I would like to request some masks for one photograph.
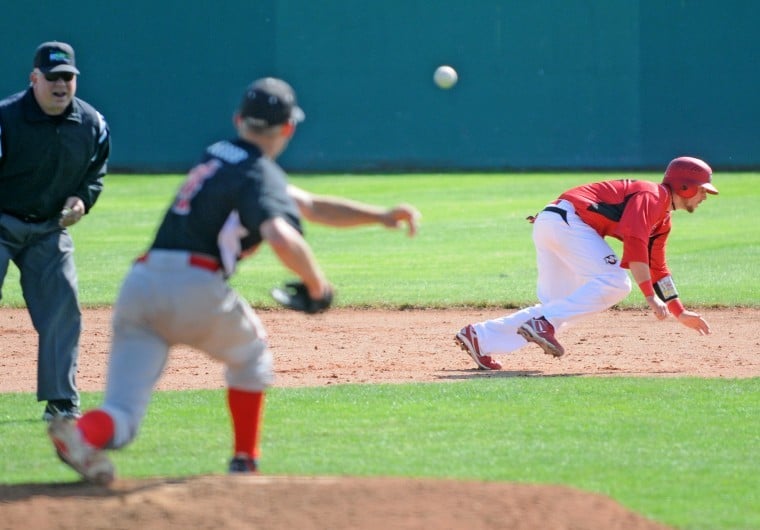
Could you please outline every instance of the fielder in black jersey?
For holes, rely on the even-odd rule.
[[[273,380],[272,357],[264,328],[249,304],[230,288],[225,280],[234,273],[236,263],[266,241],[281,262],[302,280],[314,301],[331,296],[332,289],[302,235],[301,218],[337,227],[376,223],[393,228],[405,223],[414,236],[420,212],[408,204],[387,209],[330,196],[317,196],[288,184],[285,173],[274,161],[287,145],[304,115],[290,86],[280,79],[264,78],[249,86],[233,119],[239,138],[213,143],[190,173],[168,210],[147,253],[139,257],[123,283],[113,314],[113,338],[104,403],[75,422],[54,419],[48,431],[60,458],[91,482],[105,484],[114,479],[114,469],[104,450],[122,448],[134,439],[145,415],[151,394],[164,368],[171,345],[183,343],[201,350],[225,364],[229,406],[234,432],[234,450],[229,472],[257,472],[258,446],[265,391]]]
[[[109,130],[103,116],[89,104],[76,97],[78,71],[73,48],[65,42],[47,42],[40,45],[35,53],[29,88],[0,101],[0,289],[11,261],[19,268],[23,295],[34,326],[39,335],[38,356],[37,401],[47,401],[42,418],[49,421],[55,414],[73,418],[79,416],[79,395],[75,381],[82,323],[78,294],[78,279],[73,255],[74,244],[67,228],[76,223],[93,207],[102,190],[110,148]]]
[[[201,162],[191,172],[179,191],[172,206],[167,212],[155,238],[152,249],[185,250],[210,256],[222,263],[225,251],[233,259],[227,271],[230,275],[235,257],[242,251],[252,250],[263,241],[259,226],[268,219],[280,217],[301,233],[300,216],[296,203],[287,193],[286,175],[276,163],[264,156],[258,147],[241,139],[230,141],[221,141],[210,146]],[[225,238],[227,232],[245,230],[243,237]],[[220,246],[220,233],[225,243]],[[231,242],[230,248],[225,247],[227,240]]]

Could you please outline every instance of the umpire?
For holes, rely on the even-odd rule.
[[[73,257],[74,245],[67,228],[80,220],[93,206],[102,190],[110,148],[109,130],[103,116],[90,105],[75,96],[79,71],[76,66],[74,48],[63,42],[46,42],[37,47],[28,89],[0,100],[0,293],[11,260],[18,267],[23,295],[34,326],[39,336],[37,401],[47,401],[42,419],[49,421],[56,415],[74,418],[80,415],[79,396],[75,381],[81,326],[81,311],[78,298],[77,275]]]

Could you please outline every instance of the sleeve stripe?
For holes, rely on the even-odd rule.
[[[103,116],[99,112],[97,113],[98,119],[98,126],[100,134],[98,139],[98,143],[101,144],[106,140],[108,132],[105,120]]]

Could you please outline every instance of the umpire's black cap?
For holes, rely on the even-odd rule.
[[[42,73],[59,72],[70,72],[76,74],[80,73],[75,64],[75,54],[73,49],[69,44],[55,41],[42,43],[37,49],[34,58],[34,67],[39,69]]]
[[[290,121],[298,123],[304,120],[305,116],[304,112],[297,104],[295,93],[291,86],[281,79],[269,77],[254,81],[246,90],[242,98],[238,111],[241,117],[245,118],[256,127],[265,128],[280,125]]]

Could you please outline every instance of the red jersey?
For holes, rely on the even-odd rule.
[[[578,216],[603,237],[610,236],[623,241],[623,254],[620,266],[627,269],[631,261],[648,263],[653,282],[671,274],[666,263],[665,251],[666,241],[671,229],[671,219],[669,207],[672,203],[670,191],[666,186],[654,182],[623,179],[593,183],[569,189],[559,197],[572,203]]]

